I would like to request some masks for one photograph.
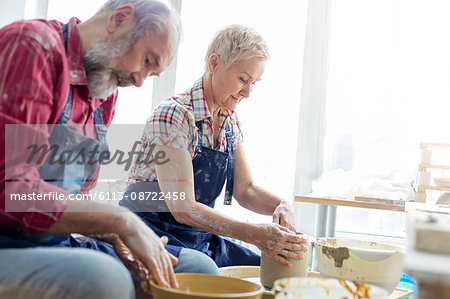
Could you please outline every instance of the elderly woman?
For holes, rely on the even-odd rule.
[[[242,133],[235,110],[240,102],[249,96],[255,83],[261,79],[269,55],[266,44],[261,36],[249,28],[232,24],[216,34],[207,51],[205,73],[194,85],[185,92],[162,102],[155,110],[147,122],[142,139],[141,157],[136,160],[130,175],[130,184],[121,203],[134,211],[160,236],[168,236],[167,250],[176,256],[183,255],[183,248],[190,248],[203,252],[212,258],[219,267],[235,265],[260,265],[260,255],[223,237],[236,239],[256,245],[262,252],[284,264],[290,265],[286,258],[303,259],[301,251],[306,251],[305,240],[295,233],[293,209],[288,203],[254,184],[244,153]],[[232,195],[241,206],[258,213],[273,216],[273,223],[253,224],[230,218],[213,209],[216,199],[220,194],[226,180],[225,204],[230,204]]]

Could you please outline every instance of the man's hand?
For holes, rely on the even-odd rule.
[[[167,237],[159,238],[152,230],[147,227],[145,223],[136,216],[130,212],[126,230],[120,235],[120,238],[129,249],[137,261],[141,262],[148,271],[148,279],[145,271],[141,273],[140,280],[144,273],[145,275],[145,280],[153,279],[155,280],[157,284],[166,287],[178,287],[173,268],[177,263],[178,259],[169,253],[164,247],[167,243]],[[147,286],[142,286],[145,291]],[[135,266],[139,266],[139,262]]]
[[[149,269],[134,253],[121,239],[118,234],[112,233],[107,233],[105,234],[91,234],[90,237],[112,244],[115,252],[126,268],[140,280],[140,284],[142,288],[145,292],[150,292],[150,280],[154,278],[160,284],[157,279],[155,275],[161,276],[161,271],[155,271],[155,269]],[[176,265],[177,259],[169,253],[165,252],[170,256],[171,264],[170,268],[173,273],[173,265]],[[160,238],[160,239],[164,246],[168,244],[168,238],[164,236]],[[175,287],[171,282],[171,287]]]
[[[98,234],[102,235],[110,233],[116,233],[136,259],[140,261],[148,271],[149,279],[154,278],[157,284],[166,287],[179,287],[172,267],[179,261],[164,248],[165,244],[141,219],[126,208],[113,206],[101,203],[78,201],[70,201],[61,217],[45,232],[51,234],[74,233],[80,233],[85,235]],[[139,268],[139,263],[136,262],[131,266]]]
[[[108,233],[106,234],[98,234],[90,235],[90,237],[112,244],[115,252],[126,268],[140,280],[140,285],[144,291],[149,292],[149,285],[150,277],[149,270],[145,266],[132,252],[123,242],[117,234],[113,233]],[[163,237],[166,241],[167,244],[167,237]]]
[[[285,201],[281,201],[280,203],[275,210],[273,214],[273,223],[275,223],[285,227],[294,232],[296,231],[295,226],[295,213],[293,208],[290,204]]]

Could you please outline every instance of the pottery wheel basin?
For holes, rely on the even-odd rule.
[[[151,288],[154,299],[175,299],[216,298],[229,298],[252,299],[260,299],[263,293],[263,287],[257,284],[247,281],[235,278],[220,276],[206,274],[178,273],[176,277],[179,284],[179,288],[166,288],[159,286],[153,281],[151,283]]]

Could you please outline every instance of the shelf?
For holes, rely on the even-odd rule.
[[[431,195],[431,192],[425,192],[428,190],[433,191],[446,192],[450,192],[450,185],[446,183],[448,183],[448,178],[444,177],[439,178],[435,176],[435,170],[440,170],[443,172],[450,170],[450,165],[444,165],[439,163],[438,161],[432,162],[433,154],[433,150],[437,149],[443,151],[450,151],[450,143],[422,142],[420,143],[421,157],[420,162],[418,165],[418,174],[416,180],[417,188],[417,192],[414,197],[417,202],[426,202],[429,195]],[[433,178],[435,184],[431,185],[429,180]]]
[[[421,142],[420,144],[420,148],[423,149],[427,149],[431,147],[437,148],[435,147],[441,147],[450,148],[450,144],[440,143],[425,142]]]
[[[311,203],[323,205],[342,206],[361,208],[366,208],[383,210],[405,212],[405,205],[386,203],[369,202],[367,201],[353,200],[338,198],[327,198],[308,196],[295,196],[295,202]]]
[[[418,187],[418,191],[420,192],[426,190],[444,191],[449,191],[450,193],[450,188],[441,187],[435,186],[429,186],[419,185]]]
[[[450,170],[450,166],[445,165],[429,164],[419,164],[419,171],[422,170],[424,170],[428,168],[439,169]]]

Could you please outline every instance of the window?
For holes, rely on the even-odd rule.
[[[447,115],[450,107],[450,41],[447,37],[450,23],[446,13],[450,8],[450,3],[444,0],[422,1],[391,0],[371,1],[344,0],[333,1],[331,12],[331,28],[329,46],[329,67],[327,87],[326,126],[324,168],[325,172],[340,168],[366,174],[391,175],[395,173],[404,180],[413,179],[418,166],[419,141],[427,141],[448,143],[450,139],[447,129],[450,125],[450,119]],[[337,218],[337,230],[404,236],[404,214],[339,208]],[[354,226],[355,222],[363,225]]]

